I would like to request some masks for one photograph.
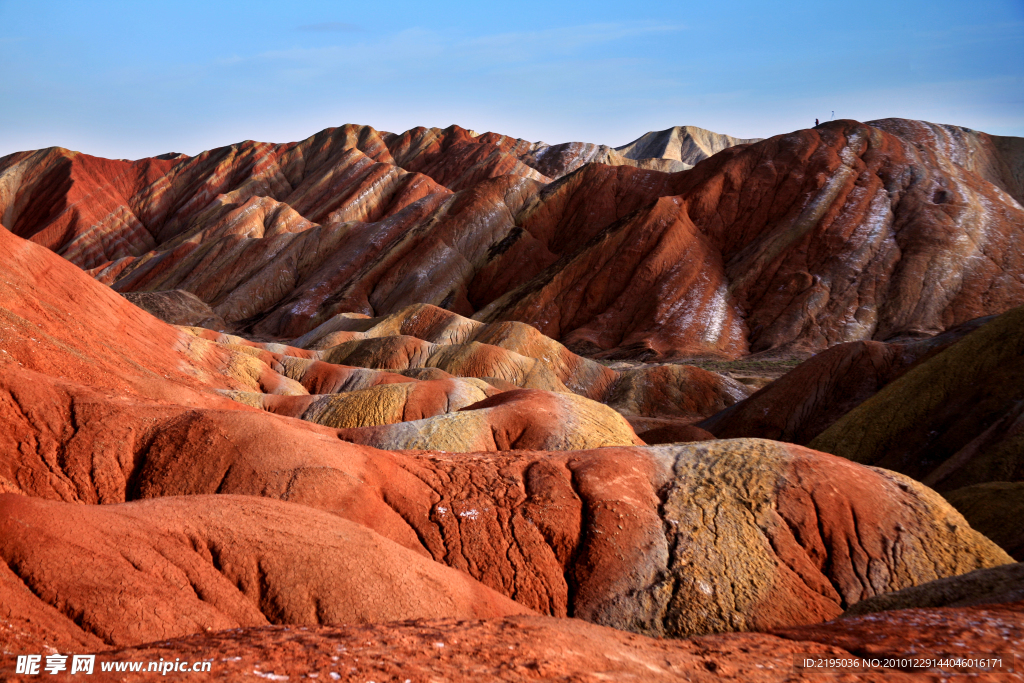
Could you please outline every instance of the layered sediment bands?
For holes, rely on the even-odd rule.
[[[718,151],[687,171],[669,173],[617,164],[619,152],[576,143],[557,147],[459,129],[417,129],[395,136],[357,125],[327,130],[302,142],[279,145],[248,142],[192,156],[115,163],[57,149],[21,153],[0,159],[0,215],[5,226],[58,252],[120,291],[184,289],[198,296],[229,324],[268,337],[297,338],[340,312],[385,315],[425,302],[486,321],[523,321],[578,351],[615,357],[664,358],[708,354],[730,357],[776,348],[819,351],[838,343],[937,333],[974,318],[1003,312],[1024,301],[1023,255],[1011,245],[1022,238],[1019,144],[957,127],[890,119],[867,124],[843,120],[749,144],[690,128],[651,133],[628,146],[623,160],[639,166],[678,164]],[[651,164],[638,158],[657,153]]]
[[[522,149],[522,142],[491,134],[479,137],[456,125],[442,130],[435,128],[416,128],[399,135],[388,137],[386,142],[396,164],[405,169],[427,175],[439,183],[455,191],[469,188],[483,180],[504,175],[509,175],[549,183],[549,178],[521,161],[516,153]]]
[[[364,218],[398,208],[390,200],[439,191],[437,184],[421,176],[408,179],[423,188],[404,187],[409,181],[395,182],[405,174],[389,163],[393,161],[375,131],[367,127],[346,126],[324,131],[300,143],[277,145],[248,141],[190,157],[169,160],[147,159],[136,162],[108,161],[57,148],[8,156],[3,160],[3,224],[20,236],[31,237],[86,269],[127,255],[136,255],[231,212],[253,197],[266,197],[289,204],[309,220],[320,221],[343,203],[350,213],[365,205]]]
[[[540,331],[582,353],[595,353],[618,348],[617,356],[645,359],[678,356],[687,350],[735,357],[747,351],[742,315],[727,299],[727,286],[720,257],[695,225],[687,218],[678,197],[664,197],[618,221],[548,267],[533,279],[500,297],[477,314],[480,320],[518,319],[536,326]]]
[[[360,240],[328,247],[325,251],[335,254],[317,271],[312,273],[284,299],[264,304],[273,307],[255,327],[257,331],[274,336],[295,337],[307,332],[335,314],[353,311],[366,314],[389,313],[415,303],[429,303],[467,313],[473,310],[468,300],[469,286],[476,272],[486,265],[491,249],[515,230],[513,215],[542,186],[535,181],[508,176],[485,181],[450,200],[437,194],[426,198],[393,221],[363,226],[359,234]]]
[[[474,343],[505,349],[515,355],[542,360],[570,391],[601,401],[616,381],[619,373],[598,363],[572,353],[562,345],[528,325],[511,321],[485,324],[434,306],[418,304],[403,309],[389,316],[374,318],[359,318],[343,315],[332,318],[292,343],[305,348],[326,349],[333,345],[339,333],[358,334],[360,339],[378,339],[404,335],[442,346],[458,346]],[[473,370],[480,373],[489,372],[485,366]]]
[[[454,375],[503,380],[519,387],[572,392],[607,404],[628,417],[673,418],[691,423],[714,414],[750,395],[746,387],[722,375],[686,365],[666,365],[618,371],[574,353],[529,325],[512,321],[482,323],[434,306],[419,304],[384,317],[370,318],[342,314],[334,317],[291,343],[317,350],[318,356],[335,362],[393,369],[412,367],[438,367]]]
[[[1018,307],[992,320],[937,355],[923,361],[838,420],[810,443],[811,447],[862,462],[903,472],[943,492],[990,481],[1024,481],[1024,460],[1020,459],[1024,398],[1024,307]]]
[[[275,237],[258,239],[229,237],[196,243],[188,242],[169,250],[149,252],[125,268],[118,262],[96,271],[98,279],[109,282],[119,291],[163,289],[187,289],[209,303],[219,315],[233,324],[266,313],[268,308],[276,307],[283,336],[289,335],[288,321],[298,314],[305,322],[348,281],[380,273],[379,261],[385,253],[392,258],[416,244],[407,233],[443,205],[448,195],[435,192],[377,223],[342,222],[319,226],[297,233],[284,233]],[[368,304],[356,294],[356,304],[366,310]],[[114,279],[106,276],[110,269],[117,271]]]
[[[941,151],[939,156],[947,165],[954,164],[992,183],[1015,199],[1018,204],[1024,204],[1024,138],[992,136],[960,126],[931,124],[926,122],[901,119],[884,119],[870,122],[869,124],[905,139],[915,141],[921,146],[930,143]]]
[[[732,405],[702,422],[700,426],[721,438],[756,437],[802,444],[807,444],[844,415],[900,376],[916,363],[935,354],[992,319],[987,317],[965,323],[937,336],[923,340],[892,343],[868,341],[840,344],[814,356],[746,399]]]
[[[618,150],[602,145],[577,142],[554,145],[538,145],[533,151],[523,158],[524,162],[552,179],[558,179],[576,170],[589,163],[597,163],[610,166],[629,166],[672,173],[690,169],[694,163],[686,163],[676,159],[665,157],[643,158],[631,158],[623,155]]]
[[[615,410],[594,401],[571,394],[520,389],[506,391],[460,409],[455,409],[422,419],[411,417],[402,422],[381,423],[385,426],[343,429],[338,432],[341,439],[387,450],[419,449],[458,452],[496,451],[523,449],[555,451],[581,450],[611,446],[642,445],[627,421]],[[309,415],[309,411],[316,409],[315,403],[302,417],[318,423],[333,426],[346,426]],[[341,420],[352,422],[352,412]],[[338,415],[330,406],[331,416]]]
[[[1019,650],[1024,644],[1024,619],[1021,602],[997,607],[912,610],[878,614],[765,634],[727,634],[680,640],[653,639],[581,622],[538,616],[520,616],[482,621],[426,620],[411,622],[298,629],[285,627],[250,628],[199,635],[105,653],[104,659],[121,662],[187,659],[216,662],[218,679],[229,681],[251,680],[254,669],[265,675],[293,679],[312,674],[322,679],[349,677],[354,680],[413,680],[438,678],[455,683],[489,681],[595,680],[772,683],[823,679],[821,672],[793,670],[797,657],[851,659],[859,655],[895,659],[920,657],[921,653],[954,657],[961,656],[965,649],[985,654]],[[922,673],[890,669],[857,671],[854,680],[878,683],[922,681]],[[1015,680],[1010,657],[1005,657],[1003,671],[971,674],[971,679],[986,682]],[[123,681],[150,681],[152,674],[126,673]]]
[[[173,498],[107,506],[72,505],[8,494],[0,496],[0,523],[5,541],[1,551],[5,569],[33,593],[37,604],[21,618],[29,621],[34,613],[58,610],[64,617],[63,629],[86,643],[96,638],[108,645],[122,646],[210,630],[280,623],[314,626],[326,623],[369,622],[418,618],[483,618],[528,613],[524,607],[488,589],[463,574],[437,564],[347,520],[303,506],[253,497],[215,496]],[[1,586],[7,592],[19,588],[10,579]]]
[[[586,195],[600,186],[596,178],[652,172],[590,166],[549,186],[521,220],[528,230],[542,223],[576,239],[546,270],[497,299],[476,316],[484,320],[513,318],[528,322],[573,348],[651,356],[714,351],[728,356],[786,346],[818,351],[839,342],[935,333],[965,321],[1009,309],[1022,300],[1021,253],[1012,246],[1024,224],[1021,206],[996,184],[954,162],[965,150],[955,137],[938,141],[941,127],[909,126],[898,136],[872,126],[842,121],[722,151],[690,171],[670,177],[670,186],[654,175],[646,184],[647,201],[613,186],[601,190],[603,201]],[[582,212],[569,211],[569,221],[551,208],[581,206],[586,206],[589,230],[565,230]]]
[[[389,370],[404,370],[414,368],[436,368],[457,376],[469,377],[496,378],[520,387],[560,392],[568,391],[551,369],[541,360],[520,355],[502,348],[476,342],[454,345],[436,345],[404,334],[345,342],[319,352],[319,357],[331,363]]]
[[[374,387],[334,394],[302,396],[283,396],[238,392],[227,394],[234,400],[281,415],[298,418],[330,427],[347,428],[392,424],[426,418],[458,410],[479,402],[499,392],[485,381],[472,379],[462,380],[449,379],[380,384]]]

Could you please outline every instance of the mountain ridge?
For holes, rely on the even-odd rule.
[[[368,126],[345,125],[290,144],[245,142],[187,157],[118,162],[53,148],[0,158],[0,218],[12,231],[54,250],[121,292],[183,289],[199,297],[229,324],[265,337],[297,337],[338,312],[384,315],[415,303],[432,303],[465,316],[521,320],[585,353],[611,357],[668,358],[702,355],[733,357],[769,349],[817,351],[840,342],[936,333],[972,318],[999,313],[1024,301],[1023,285],[1013,276],[1021,256],[1011,246],[1021,233],[1018,145],[959,127],[889,119],[871,125],[843,120],[753,143],[685,126],[647,134],[625,147],[635,157],[645,148],[682,159],[685,140],[707,151],[736,142],[685,170],[668,173],[641,165],[674,168],[685,162],[661,157],[638,161],[610,148],[582,143],[546,146],[492,133],[476,134],[456,126],[384,134]],[[595,279],[606,268],[617,276]]]

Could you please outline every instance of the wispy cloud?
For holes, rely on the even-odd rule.
[[[454,47],[488,61],[509,63],[538,61],[538,58],[556,58],[561,55],[574,55],[591,48],[657,35],[683,31],[687,27],[677,24],[667,24],[645,21],[589,24],[537,30],[494,34],[479,37],[456,44]]]
[[[342,22],[321,22],[323,23],[307,24],[296,27],[296,30],[307,32],[357,32],[361,30],[359,26],[354,24]]]
[[[483,36],[466,41],[466,45],[495,48],[514,46],[532,46],[558,47],[571,50],[589,46],[648,35],[682,31],[687,28],[682,24],[668,24],[646,21],[631,21],[612,23],[598,23],[529,31],[501,33]]]

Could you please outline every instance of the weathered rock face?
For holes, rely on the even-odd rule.
[[[171,498],[119,505],[91,506],[52,502],[8,494],[0,496],[0,526],[5,541],[1,553],[7,570],[34,593],[37,604],[20,618],[29,622],[36,611],[51,614],[54,608],[64,616],[63,633],[88,643],[93,637],[108,645],[134,644],[210,630],[280,623],[314,626],[327,623],[370,622],[418,618],[482,618],[528,613],[527,609],[468,578],[385,539],[362,526],[310,508],[255,497],[213,496]],[[2,588],[17,592],[7,581]]]
[[[950,562],[959,565],[959,533],[970,534],[985,546],[986,564],[1003,562],[1004,554],[957,519],[936,494],[909,479],[880,470],[854,473],[799,447],[783,448],[773,442],[740,440],[678,447],[673,482],[662,492],[664,520],[669,524],[669,562],[673,579],[652,591],[651,598],[665,600],[667,632],[686,633],[766,629],[771,621],[798,621],[797,611],[822,615],[805,623],[829,617],[836,604],[850,605],[872,594],[890,591],[896,583],[910,582]],[[915,541],[903,535],[915,526],[923,532]],[[929,529],[947,519],[944,530],[936,536]],[[701,566],[725,566],[725,571],[705,572]],[[737,605],[730,616],[716,606]],[[846,481],[840,492],[825,483]],[[912,518],[894,521],[913,508]],[[896,500],[904,500],[909,507],[901,510]],[[902,554],[894,563],[891,552]],[[780,601],[781,594],[794,596]]]
[[[549,146],[540,143],[533,151],[523,158],[524,162],[552,179],[558,179],[580,168],[587,163],[598,163],[610,166],[628,166],[672,173],[686,170],[692,167],[693,163],[682,162],[677,158],[669,156],[639,157],[630,157],[623,154],[618,150],[602,145],[575,142]],[[661,150],[651,149],[652,153],[657,154]]]
[[[563,149],[459,129],[415,129],[396,136],[353,125],[327,130],[304,141],[279,145],[247,142],[194,156],[118,163],[56,149],[22,153],[0,159],[0,220],[15,233],[44,244],[122,292],[182,289],[197,295],[229,324],[270,337],[297,338],[340,312],[385,315],[425,302],[487,321],[520,320],[579,351],[620,357],[731,356],[780,347],[819,350],[842,342],[936,333],[970,319],[1002,312],[1024,301],[1021,255],[1009,245],[1022,238],[1019,150],[1014,142],[954,127],[887,119],[867,125],[844,120],[750,144],[695,129],[675,129],[647,135],[619,152],[574,143]],[[634,167],[681,163],[723,149],[687,172],[669,173]]]
[[[947,125],[943,126],[901,119],[883,119],[870,124],[904,138],[917,139],[923,144],[931,143],[941,148],[941,153],[949,162],[989,181],[1008,194],[1020,204],[1024,204],[1024,188],[1022,184],[1024,165],[1024,138],[993,136],[963,127]],[[920,140],[922,135],[927,136],[926,140]]]
[[[680,640],[652,639],[578,621],[536,616],[517,616],[483,621],[424,620],[306,629],[272,626],[224,631],[107,652],[100,656],[100,661],[213,661],[212,674],[224,681],[249,681],[256,670],[261,677],[294,680],[304,677],[358,681],[377,680],[513,681],[592,680],[775,683],[798,680],[823,680],[822,672],[793,668],[798,655],[852,659],[856,655],[887,657],[919,657],[923,652],[963,657],[965,647],[977,653],[1010,653],[1024,647],[1024,608],[1018,603],[999,607],[913,610],[878,614],[766,634],[728,634]],[[844,674],[829,674],[829,678],[883,683],[942,679],[940,674],[883,669]],[[1008,672],[1013,663],[1005,656],[1006,666],[999,672],[972,672],[971,679],[986,682],[1019,680],[1021,674]],[[153,674],[117,674],[122,681],[151,680]]]
[[[943,492],[989,481],[1024,481],[1024,461],[1021,457],[1021,413],[1024,408],[1024,307],[1019,307],[992,320],[937,355],[923,361],[838,420],[809,444],[814,448],[862,462],[903,472]]]
[[[549,178],[521,161],[518,153],[524,152],[525,141],[512,139],[494,134],[479,136],[456,125],[445,129],[417,127],[400,135],[383,136],[397,165],[408,171],[423,173],[453,191],[471,188],[482,180],[507,175],[549,183]]]

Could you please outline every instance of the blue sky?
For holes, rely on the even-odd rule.
[[[553,143],[577,140],[621,146],[647,131],[688,124],[742,137],[764,137],[813,125],[813,119],[906,117],[967,126],[995,134],[1024,136],[1024,0],[808,2],[703,1],[477,2],[191,2],[65,2],[0,0],[0,155],[54,144],[101,156],[134,158],[172,151],[189,153],[246,139],[281,142],[302,139],[325,127],[351,122],[397,132],[416,126],[459,125]]]

